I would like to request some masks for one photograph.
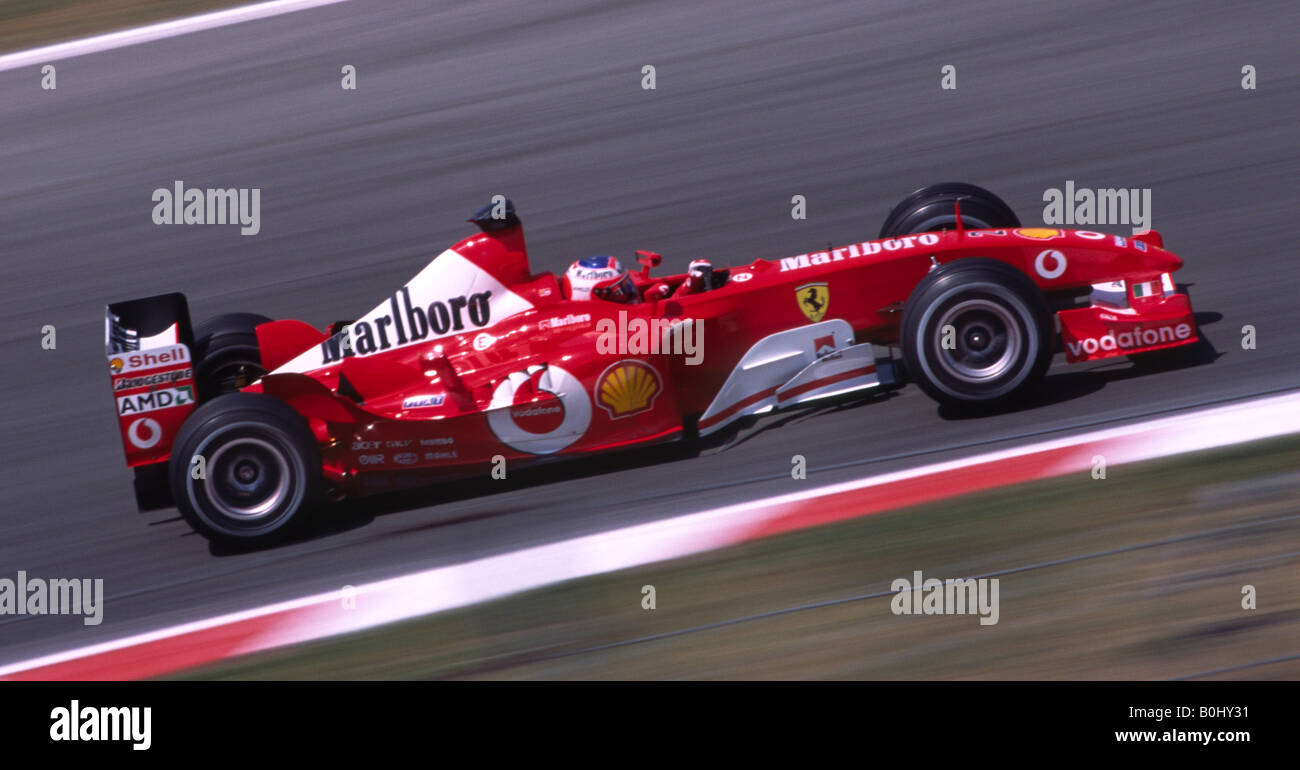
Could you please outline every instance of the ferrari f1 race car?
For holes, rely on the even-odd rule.
[[[1004,406],[1038,384],[1057,350],[1071,362],[1144,354],[1198,342],[1189,298],[1176,290],[1170,274],[1183,266],[1154,230],[1128,237],[1091,231],[1022,226],[1011,209],[995,195],[970,184],[943,184],[920,189],[894,207],[876,240],[725,268],[695,262],[686,274],[652,277],[660,255],[637,251],[641,270],[602,281],[616,259],[580,260],[565,277],[531,272],[520,220],[509,201],[498,199],[468,219],[482,231],[448,248],[364,316],[321,329],[298,320],[274,320],[247,313],[224,314],[192,328],[186,298],[177,292],[107,306],[106,349],[123,444],[142,510],[174,503],[193,527],[212,540],[259,545],[285,537],[330,501],[446,479],[490,473],[494,464],[536,462],[713,434],[748,416],[911,380],[942,403],[971,407]]]

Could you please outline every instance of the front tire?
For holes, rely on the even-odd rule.
[[[905,304],[901,325],[901,344],[906,371],[928,395],[943,404],[988,407],[1001,406],[1016,399],[1040,383],[1051,360],[1055,334],[1046,300],[1031,280],[1017,269],[995,260],[972,258],[952,262],[932,270],[915,288]]]
[[[169,470],[173,498],[188,524],[209,539],[227,544],[264,545],[285,539],[304,525],[321,497],[320,451],[304,418],[284,401],[260,393],[231,393],[201,405],[184,423],[175,443]]]
[[[1019,228],[1020,223],[1013,210],[995,194],[983,188],[967,183],[950,182],[932,185],[917,190],[905,198],[890,212],[881,228],[880,238],[891,238],[918,233],[956,229],[956,202],[960,199],[963,229]]]

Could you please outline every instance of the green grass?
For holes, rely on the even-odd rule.
[[[1111,469],[1106,480],[1093,480],[1085,468],[1077,476],[1023,485],[805,531],[675,561],[576,581],[477,606],[334,639],[261,654],[192,672],[194,678],[271,679],[397,679],[424,678],[554,679],[1164,679],[1300,653],[1300,470],[1300,440],[1290,439],[1186,458]],[[890,596],[851,601],[596,651],[587,648],[835,599],[889,591],[892,580],[918,570],[937,578],[975,575],[1126,548],[1130,550],[1000,576],[1000,622],[981,627],[976,616],[898,616],[890,611]],[[1300,679],[1300,663],[1293,661],[1224,674],[1229,678]],[[1258,609],[1242,609],[1241,590],[1248,583],[1257,589]],[[657,609],[642,609],[642,585],[656,587]]]

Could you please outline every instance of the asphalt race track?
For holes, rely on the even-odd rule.
[[[58,62],[58,89],[41,91],[39,66],[0,72],[0,338],[4,360],[0,576],[104,578],[107,598],[103,625],[89,629],[78,617],[0,616],[0,662],[589,532],[948,457],[960,446],[1062,431],[1299,384],[1300,320],[1295,242],[1300,203],[1300,76],[1293,67],[1300,8],[1294,2],[1025,4],[871,3],[416,3],[350,2]],[[696,458],[668,455],[538,472],[358,505],[307,540],[254,553],[215,553],[170,510],[138,514],[115,425],[102,348],[104,303],[179,289],[189,296],[195,319],[240,309],[323,324],[366,311],[472,226],[462,220],[497,192],[512,197],[525,224],[534,269],[561,270],[579,256],[656,249],[675,272],[697,255],[732,264],[873,238],[892,203],[924,183],[970,181],[1003,195],[1027,224],[1041,223],[1043,190],[1064,185],[1152,188],[1153,225],[1188,263],[1181,273],[1218,359],[1198,366],[1135,376],[1126,360],[1066,370],[1058,357],[1044,398],[1012,413],[970,420],[942,414],[914,385],[871,402],[770,417]],[[261,234],[241,237],[236,226],[155,226],[150,195],[177,180],[193,185],[261,188]],[[958,89],[940,90],[940,67],[956,65]],[[795,452],[808,459],[808,481],[789,478]],[[340,89],[340,68],[357,67],[357,90]],[[790,200],[806,195],[808,219],[792,221]],[[1258,349],[1241,349],[1244,324],[1257,327]],[[42,350],[40,329],[57,327],[57,350]],[[1257,90],[1241,88],[1243,65],[1257,68]],[[645,64],[657,67],[654,91],[640,88]]]

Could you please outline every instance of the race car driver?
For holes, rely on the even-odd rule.
[[[711,262],[706,259],[699,258],[692,260],[689,264],[686,278],[676,292],[676,296],[682,296],[701,293],[712,289],[714,282],[713,268]]]
[[[601,255],[576,260],[567,270],[564,277],[564,290],[569,299],[582,301],[597,298],[626,304],[638,301],[639,293],[629,273],[623,269],[616,258],[606,255]]]

